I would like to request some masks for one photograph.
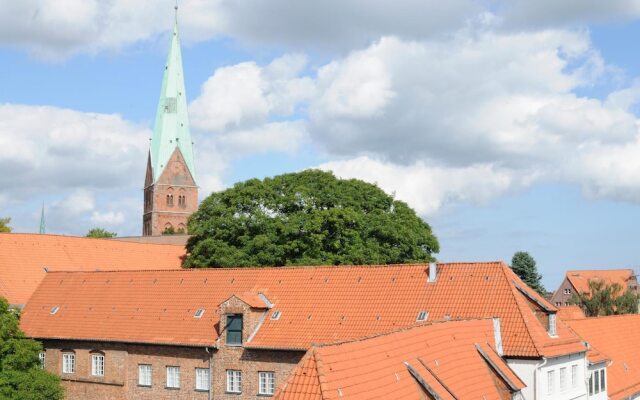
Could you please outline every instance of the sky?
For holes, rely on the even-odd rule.
[[[368,180],[408,204],[431,225],[441,244],[440,261],[510,260],[515,251],[527,251],[535,258],[548,290],[558,286],[566,269],[607,268],[634,268],[640,264],[636,253],[640,202],[640,50],[640,0],[564,0],[403,0],[399,1],[363,0],[304,2],[289,0],[180,0],[178,16],[200,198],[244,180],[315,168],[330,170],[340,177]],[[48,233],[83,235],[92,227],[102,227],[124,236],[141,233],[142,191],[147,155],[174,15],[173,0],[0,0],[0,217],[12,217],[11,225],[17,232],[37,232],[43,203]]]

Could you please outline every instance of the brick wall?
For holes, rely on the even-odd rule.
[[[195,391],[195,368],[209,368],[208,356],[205,349],[188,347],[89,342],[61,341],[48,340],[43,343],[46,350],[45,369],[62,376],[66,399],[101,399],[105,400],[126,399],[144,400],[149,399],[208,399],[208,392]],[[105,355],[105,372],[103,377],[91,376],[91,351],[99,351]],[[166,389],[166,370],[166,366],[180,366],[180,389]],[[152,387],[138,386],[138,364],[152,364]],[[76,369],[74,374],[62,374],[62,355],[63,351],[73,351],[76,356]]]
[[[550,301],[553,305],[558,306],[564,306],[569,305],[569,302],[574,294],[575,290],[567,278],[565,277],[560,286],[553,295]],[[569,293],[565,293],[566,290]]]

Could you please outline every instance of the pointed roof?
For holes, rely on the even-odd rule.
[[[151,145],[151,159],[153,171],[153,182],[157,181],[162,173],[169,159],[177,147],[178,147],[192,176],[195,180],[195,172],[193,156],[192,143],[189,126],[186,95],[177,22],[177,15],[171,39],[170,49],[165,67],[161,91],[157,109],[155,125]]]
[[[41,234],[45,234],[46,232],[45,213],[44,204],[43,202],[41,213],[40,222],[39,233]]]
[[[495,338],[491,319],[442,322],[419,326],[337,344],[313,346],[298,364],[274,398],[278,400],[317,400],[346,398],[353,399],[380,399],[384,398],[423,399],[425,391],[442,400],[467,399],[502,399],[505,391],[518,392],[526,386],[493,348]]]

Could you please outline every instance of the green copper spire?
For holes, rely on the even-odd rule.
[[[157,181],[165,168],[169,159],[178,146],[190,172],[195,181],[195,172],[192,146],[187,109],[187,105],[177,21],[177,4],[176,6],[176,16],[168,58],[166,63],[151,146],[151,159],[153,171],[153,181]]]
[[[43,202],[42,206],[40,222],[39,233],[41,234],[45,234],[46,232],[45,215],[45,211],[44,204]]]

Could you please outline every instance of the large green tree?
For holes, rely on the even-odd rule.
[[[628,289],[624,290],[620,284],[616,283],[608,284],[601,280],[589,280],[589,292],[576,293],[572,296],[571,303],[580,306],[588,317],[606,315],[629,314],[634,314],[638,313],[638,309],[640,297],[634,290]]]
[[[542,277],[538,272],[535,259],[528,253],[523,251],[517,251],[512,258],[511,267],[515,274],[519,276],[527,285],[543,296],[546,295],[546,291],[541,282]]]
[[[117,233],[107,231],[106,229],[100,228],[91,228],[86,235],[86,237],[93,238],[112,238],[117,236]]]
[[[38,342],[26,338],[19,328],[17,311],[10,309],[8,302],[0,297],[0,399],[15,400],[29,399],[34,400],[57,400],[63,398],[63,391],[58,377],[45,371],[41,367],[38,355],[42,348]]]
[[[188,267],[206,267],[367,264],[383,264],[433,261],[433,253],[439,252],[439,244],[429,225],[416,214],[406,203],[396,200],[375,185],[353,179],[347,180],[337,179],[332,173],[315,170],[305,170],[262,180],[252,179],[235,185],[231,188],[211,195],[203,201],[197,212],[190,217],[188,231],[192,235],[187,244],[188,254],[184,264]]]
[[[8,233],[12,232],[12,228],[9,225],[11,218],[0,218],[0,233]]]

